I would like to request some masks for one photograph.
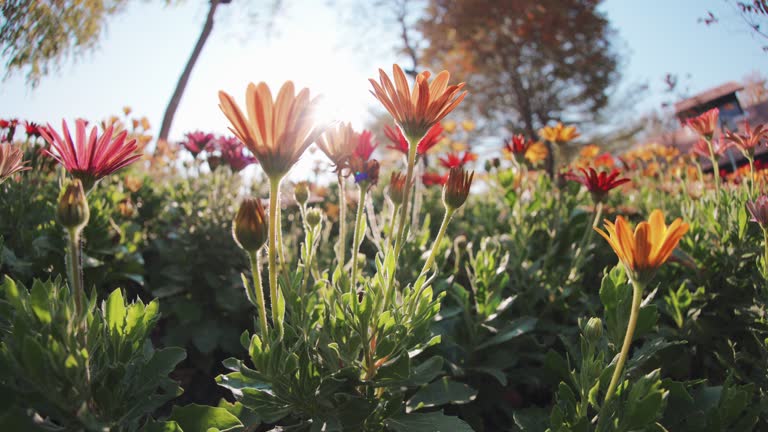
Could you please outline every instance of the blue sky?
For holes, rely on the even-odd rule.
[[[393,49],[397,42],[397,32],[384,36],[379,44],[366,43],[377,39],[363,34],[363,29],[346,27],[347,20],[320,1],[283,0],[287,6],[277,20],[277,32],[266,38],[261,25],[237,25],[237,10],[224,5],[217,16],[217,23],[193,74],[177,114],[170,138],[178,139],[187,131],[198,129],[224,133],[227,124],[217,105],[217,90],[224,89],[241,101],[248,81],[265,81],[275,88],[288,79],[325,96],[324,116],[353,121],[358,127],[363,124],[376,104],[368,89],[367,78],[375,76],[378,67],[388,68],[400,59]],[[29,89],[20,75],[0,83],[0,117],[14,117],[58,124],[61,118],[99,120],[120,112],[124,105],[133,106],[134,113],[148,116],[156,132],[177,79],[197,38],[207,10],[207,1],[186,1],[175,7],[164,7],[161,2],[133,2],[124,13],[111,20],[106,35],[98,49],[43,80],[37,88]],[[723,0],[648,0],[642,1],[606,0],[602,8],[618,32],[620,46],[625,54],[625,75],[627,82],[648,82],[652,93],[637,107],[638,113],[657,106],[664,97],[662,78],[667,72],[692,77],[683,81],[693,94],[729,80],[738,80],[753,70],[768,71],[768,54],[762,52],[760,43],[739,22],[732,7]],[[722,16],[721,24],[709,27],[696,22],[708,9]]]

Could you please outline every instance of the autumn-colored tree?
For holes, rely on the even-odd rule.
[[[613,32],[606,17],[597,9],[602,0],[430,0],[424,19],[420,21],[419,28],[428,45],[421,60],[437,68],[447,67],[465,81],[473,97],[467,98],[468,106],[483,116],[492,125],[534,136],[537,129],[551,120],[574,122],[590,121],[608,102],[609,88],[619,79],[617,54],[611,43]]]

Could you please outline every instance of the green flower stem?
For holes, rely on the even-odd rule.
[[[451,208],[446,208],[445,214],[436,238],[435,238],[430,254],[423,267],[420,273],[419,277],[425,275],[430,269],[434,263],[437,252],[440,244],[445,234],[448,225],[456,210]]]
[[[706,140],[708,147],[713,168],[714,175],[716,188],[716,198],[719,204],[720,190],[721,184],[719,169],[719,164],[716,156],[714,150],[714,146],[711,138]]]
[[[346,229],[345,225],[346,203],[345,198],[346,198],[344,177],[339,172],[338,176],[339,194],[339,262],[343,269],[345,262],[345,245]]]
[[[68,230],[69,238],[68,258],[67,266],[71,285],[75,299],[75,313],[78,320],[84,318],[82,315],[84,312],[84,290],[81,253],[81,232],[82,228],[72,228]]]
[[[278,251],[279,261],[282,268],[287,271],[286,266],[287,266],[287,262],[285,258],[285,255],[282,231],[281,227],[282,223],[282,210],[278,201],[277,212],[277,237]]]
[[[764,271],[766,279],[768,279],[768,228],[763,228],[764,238]]]
[[[410,199],[410,193],[413,186],[413,176],[418,144],[420,138],[416,139],[408,136],[409,145],[409,149],[407,165],[405,188],[403,202],[401,209],[397,234],[395,238],[395,261],[398,260],[403,244],[405,236],[405,228],[408,211],[408,207]]]
[[[587,227],[577,249],[572,271],[578,271],[580,268],[584,258],[584,248],[586,248],[592,237],[596,227],[597,227],[602,216],[603,208],[603,204],[600,200],[596,205],[595,210],[595,214],[592,225]]]
[[[388,227],[383,250],[385,251],[389,249],[393,235],[394,235],[395,224],[400,206],[400,204],[393,204],[393,206],[389,224],[389,227]]]
[[[446,205],[446,210],[438,234],[433,243],[432,249],[428,258],[422,270],[419,275],[419,278],[425,276],[434,263],[437,251],[447,229],[447,227],[457,209],[448,208]],[[430,284],[425,283],[420,286],[419,290],[408,308],[409,314],[413,314],[415,310],[414,309],[418,303],[418,300],[424,291]]]
[[[365,200],[366,199],[367,187],[361,185],[359,188],[359,200],[356,215],[354,232],[352,250],[352,259],[351,288],[352,296],[356,295],[356,286],[358,266],[358,253],[360,244],[362,240],[363,230],[362,223],[363,225],[363,212]]]
[[[282,178],[270,178],[270,185],[269,219],[268,254],[269,282],[271,305],[273,324],[281,338],[283,334],[283,326],[278,311],[279,296],[280,296],[277,277],[277,245],[276,245],[278,226],[278,215],[277,208],[279,204],[279,189]]]
[[[264,295],[262,281],[260,273],[261,266],[260,265],[257,251],[249,251],[248,254],[250,260],[253,283],[253,289],[256,295],[258,309],[259,319],[263,341],[267,342],[268,331],[269,329],[267,319],[267,315]]]
[[[754,162],[754,155],[746,155],[749,163],[750,169],[750,178],[749,193],[749,197],[751,200],[754,196],[755,175]]]
[[[630,315],[625,336],[619,358],[607,391],[604,402],[608,402],[613,396],[621,375],[624,366],[627,359],[635,329],[637,324],[644,286],[639,282],[633,279],[632,281],[633,289],[633,297]]]

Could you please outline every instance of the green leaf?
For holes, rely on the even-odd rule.
[[[494,336],[484,342],[477,347],[478,350],[501,344],[520,336],[532,330],[535,326],[538,320],[532,317],[522,317],[513,321],[501,330]]]
[[[183,432],[206,432],[211,428],[215,428],[223,432],[240,430],[243,426],[239,419],[224,408],[221,408],[191,404],[183,407],[175,406],[172,411],[169,420],[175,421],[182,428]]]
[[[36,317],[44,324],[50,324],[52,320],[51,311],[50,313],[51,301],[48,291],[42,283],[34,283],[31,292],[31,307]]]
[[[152,421],[145,426],[142,430],[142,432],[184,432],[178,423],[174,421],[166,422],[160,422]]]
[[[476,398],[477,394],[476,390],[465,384],[450,380],[445,377],[424,387],[411,397],[406,403],[406,412],[410,413],[411,411],[448,404],[465,404],[470,402]]]
[[[151,359],[145,366],[143,377],[146,379],[154,379],[160,377],[164,377],[174,370],[177,364],[186,359],[186,353],[184,349],[177,347],[169,347],[155,352]]]
[[[401,413],[384,421],[385,425],[393,432],[473,432],[472,428],[464,421],[456,417],[446,416],[442,412],[422,413],[411,414]]]
[[[516,410],[513,415],[514,423],[520,428],[522,432],[540,432],[546,430],[549,422],[549,417],[546,410],[539,408],[528,408],[520,410]]]
[[[115,289],[108,298],[105,304],[105,313],[108,327],[112,330],[122,334],[126,315],[126,310],[124,300],[120,289]]]

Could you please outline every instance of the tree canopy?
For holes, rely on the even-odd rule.
[[[493,124],[533,135],[536,129],[552,119],[572,121],[588,120],[608,105],[610,88],[619,78],[619,57],[612,44],[613,32],[606,17],[598,9],[601,0],[429,0],[425,17],[420,21],[419,28],[428,45],[423,54],[423,61],[435,67],[450,66],[451,72],[456,74],[458,79],[466,81],[472,97],[468,104]]]

